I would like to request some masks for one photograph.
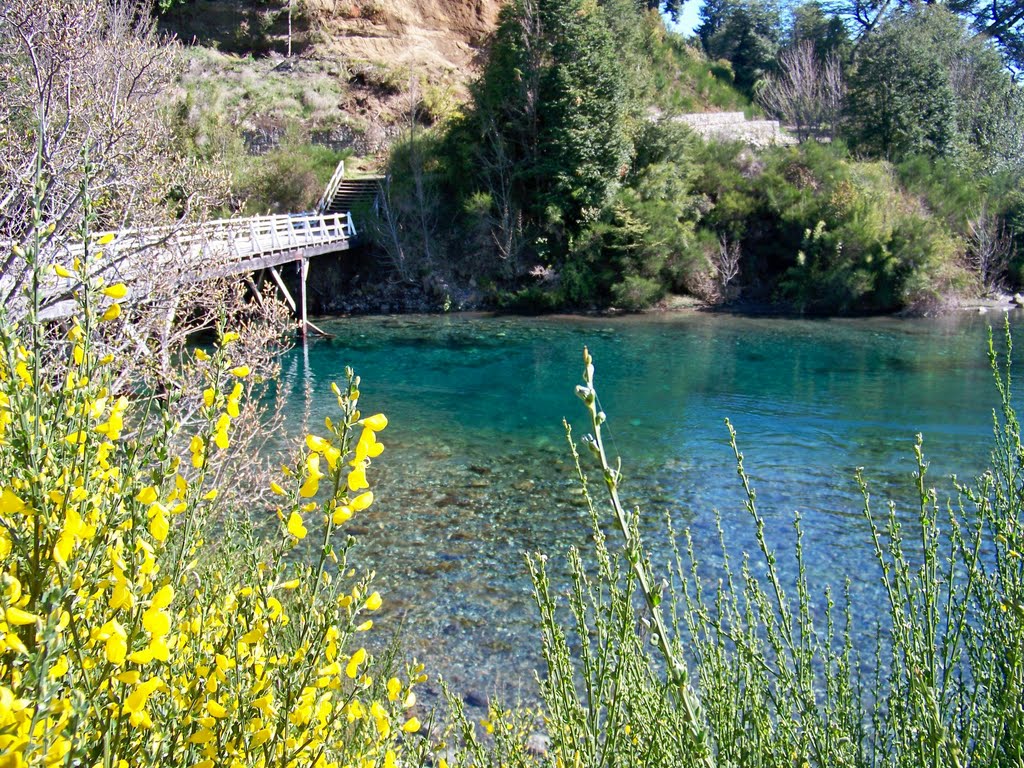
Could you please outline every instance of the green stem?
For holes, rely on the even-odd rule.
[[[704,727],[701,707],[696,693],[689,683],[689,674],[686,664],[671,648],[665,623],[660,609],[661,595],[654,590],[645,551],[638,531],[634,530],[620,500],[618,489],[619,470],[612,468],[607,458],[601,431],[606,416],[597,409],[597,394],[594,384],[594,366],[589,351],[584,349],[584,384],[576,389],[590,413],[593,432],[590,444],[599,461],[612,508],[619,528],[625,539],[625,551],[630,567],[635,574],[650,614],[659,649],[668,667],[669,679],[683,707],[694,744],[698,748],[700,764],[706,768],[715,768],[716,762]]]

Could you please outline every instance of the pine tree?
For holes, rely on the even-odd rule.
[[[607,15],[596,0],[517,0],[503,11],[483,76],[474,89],[474,114],[481,152],[486,153],[499,146],[512,179],[510,192],[516,204],[538,231],[560,243],[610,198],[631,151],[629,132],[631,104],[629,82]]]
[[[707,54],[714,59],[727,59],[733,66],[736,85],[749,96],[753,93],[754,86],[771,68],[778,52],[781,35],[781,23],[777,5],[771,0],[707,0],[701,12],[702,22],[697,31]]]

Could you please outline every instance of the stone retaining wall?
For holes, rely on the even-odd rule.
[[[754,147],[762,147],[796,143],[795,139],[782,131],[777,120],[747,120],[743,112],[721,112],[719,113],[694,113],[675,116],[673,120],[686,124],[705,139],[714,139],[724,141],[739,141]]]
[[[734,124],[744,122],[746,118],[743,112],[721,112],[717,113],[694,113],[679,115],[674,118],[677,122],[682,122],[696,129],[713,126]]]

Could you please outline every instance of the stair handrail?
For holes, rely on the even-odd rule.
[[[315,209],[317,213],[324,213],[331,203],[344,178],[344,158],[338,164],[328,184]]]

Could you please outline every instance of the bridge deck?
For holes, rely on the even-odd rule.
[[[214,220],[187,230],[180,228],[129,229],[97,235],[97,240],[103,243],[104,263],[96,272],[110,282],[124,281],[130,290],[127,300],[144,298],[154,280],[173,280],[180,285],[243,274],[257,270],[308,259],[321,254],[346,250],[356,233],[350,213],[323,213],[266,216]],[[54,280],[45,285],[42,316],[50,319],[68,316],[75,306],[66,282]],[[82,256],[85,247],[79,244],[66,248],[68,260]]]

